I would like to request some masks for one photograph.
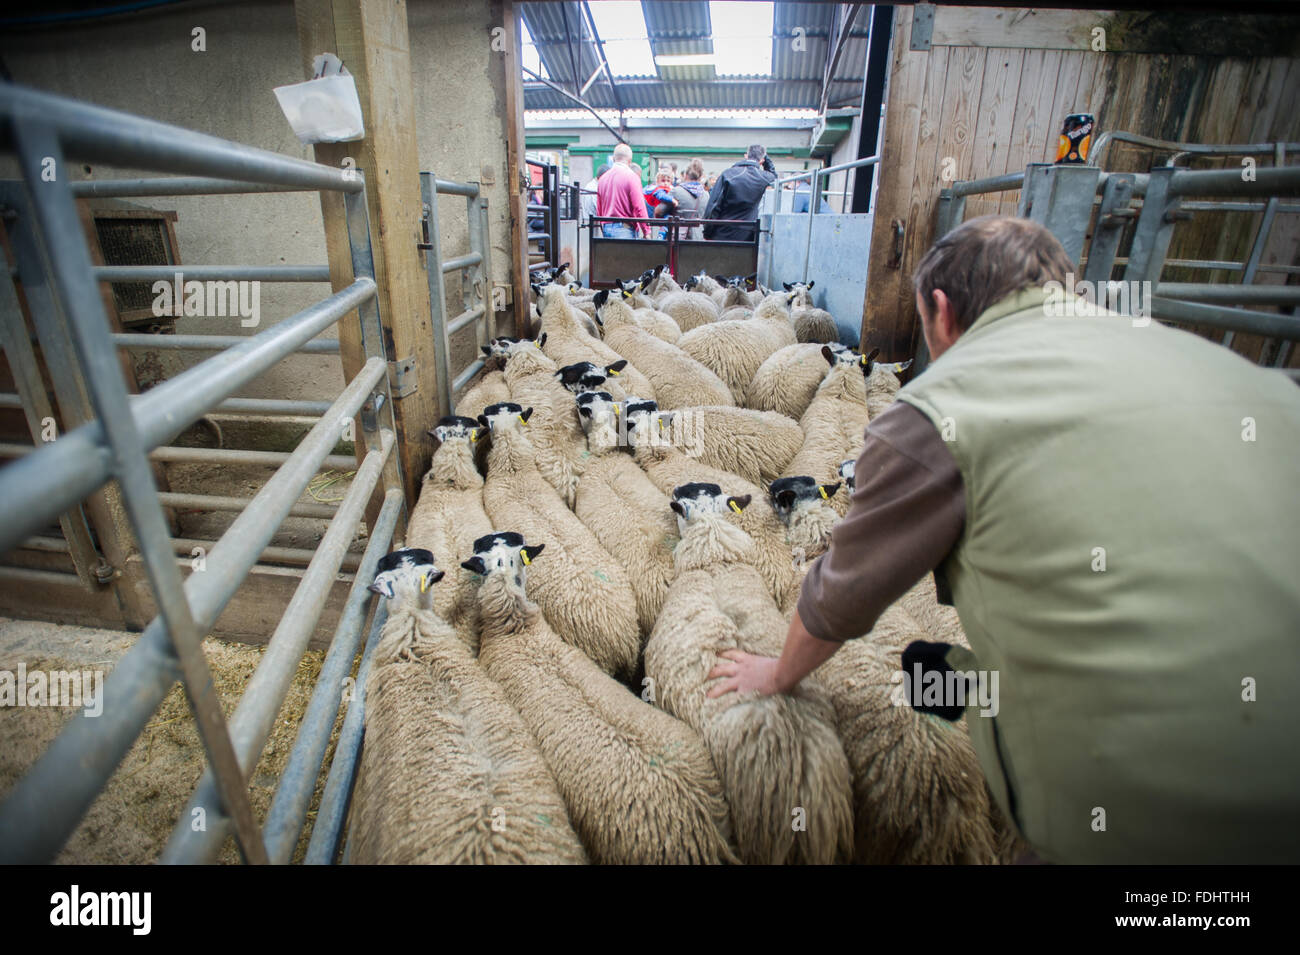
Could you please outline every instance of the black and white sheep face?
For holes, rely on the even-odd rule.
[[[769,495],[774,509],[781,520],[788,523],[792,516],[801,508],[827,502],[840,489],[841,483],[827,484],[819,484],[810,476],[792,476],[773,481],[769,487]]]
[[[640,277],[632,283],[623,283],[625,288],[632,287],[645,291],[656,280],[665,269],[667,265],[659,265],[642,273]]]
[[[837,470],[845,485],[848,491],[852,492],[855,488],[855,471],[856,461],[852,458],[841,463]]]
[[[525,409],[521,405],[511,402],[504,402],[488,405],[478,419],[478,423],[494,434],[498,433],[503,430],[526,426],[533,412],[532,408]]]
[[[590,362],[580,362],[565,366],[556,372],[556,377],[566,389],[573,393],[578,394],[600,390],[609,377],[617,377],[628,364],[626,360],[620,360],[612,364],[603,367]]]
[[[576,398],[577,412],[584,431],[589,434],[594,430],[601,428],[611,428],[616,432],[620,413],[620,406],[607,391],[592,391],[579,394]]]
[[[732,513],[739,515],[751,501],[750,495],[732,496],[726,495],[718,484],[695,482],[675,487],[670,505],[676,515],[680,534],[684,534],[689,525],[703,516]]]
[[[634,450],[641,446],[656,446],[669,443],[666,437],[669,425],[675,416],[670,412],[660,412],[657,405],[654,401],[629,398],[624,407],[624,418],[628,444]]]
[[[545,344],[546,335],[544,334],[537,340],[504,336],[491,339],[488,345],[480,346],[485,356],[490,358],[494,357],[506,360],[521,350],[541,348]]]
[[[857,365],[864,375],[869,375],[873,364],[872,360],[880,349],[874,349],[869,355],[861,355],[855,350],[846,348],[842,346],[822,345],[821,354],[832,368],[844,365]]]
[[[449,441],[458,441],[475,442],[486,433],[484,429],[476,419],[464,416],[449,415],[440,418],[435,427],[427,432],[441,443],[445,443]]]
[[[521,534],[514,532],[498,532],[475,539],[474,554],[461,564],[463,568],[484,577],[491,575],[508,575],[518,589],[523,590],[525,570],[544,549],[544,544],[527,545]]]
[[[404,606],[425,609],[432,608],[432,586],[444,577],[444,572],[435,568],[433,554],[429,550],[412,548],[393,551],[379,560],[375,579],[367,589],[388,600],[390,609]]]

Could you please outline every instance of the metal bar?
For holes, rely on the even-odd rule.
[[[1261,212],[1265,210],[1268,202],[1242,201],[1187,201],[1182,203],[1181,208],[1190,211],[1229,212]],[[1291,214],[1300,213],[1300,204],[1290,203],[1279,203],[1276,212],[1284,214]]]
[[[194,618],[170,549],[169,533],[146,452],[148,446],[130,406],[115,349],[111,345],[103,301],[90,273],[91,262],[74,199],[61,183],[52,188],[32,191],[33,215],[51,266],[53,281],[74,330],[73,339],[85,381],[111,455],[111,473],[116,477],[164,626],[179,661],[186,693],[216,782],[216,794],[232,818],[237,842],[247,862],[265,863],[265,851],[246,790],[239,777],[238,764],[201,643],[203,634]],[[75,144],[88,127],[80,123],[58,131],[58,116],[33,114],[24,101],[10,102],[12,112],[3,109],[13,90],[0,85],[0,127],[13,140],[26,183],[39,183],[48,162],[61,169],[65,160],[62,138]],[[7,471],[40,459],[39,454],[20,460]]]
[[[9,83],[0,83],[0,144],[12,143],[18,123],[32,122],[49,130],[68,158],[95,160],[129,168],[147,164],[151,170],[289,186],[302,189],[356,192],[362,185],[354,170],[340,169],[289,157],[117,111],[102,108]],[[39,177],[28,182],[42,182]]]
[[[313,401],[290,399],[262,399],[237,397],[227,399],[218,404],[214,411],[223,413],[298,416],[315,417],[325,413],[331,404],[327,401]]]
[[[603,119],[598,112],[583,100],[537,73],[525,67],[521,67],[521,71],[533,79],[554,90],[577,104],[592,114],[602,126],[608,130],[621,143],[627,142],[623,136]]]
[[[1204,303],[1254,305],[1300,305],[1300,286],[1284,285],[1161,282],[1155,288],[1154,294],[1168,298]]]
[[[485,362],[481,358],[472,363],[462,372],[455,379],[452,384],[453,396],[463,390],[470,380],[485,366]]]
[[[65,842],[178,677],[177,662],[161,619],[155,618],[113,669],[104,683],[105,708],[99,719],[74,718],[12,790],[0,808],[0,863],[50,860]],[[231,598],[337,440],[336,420],[352,416],[387,373],[387,364],[381,359],[370,359],[342,391],[331,412],[311,429],[285,464],[268,481],[251,505],[241,512],[207,556],[205,573],[193,573],[185,580],[185,592],[200,628],[207,633]]]
[[[484,344],[497,335],[496,322],[496,309],[493,294],[493,274],[491,264],[491,254],[492,246],[489,219],[488,199],[481,195],[477,204],[479,248],[483,258],[480,268],[482,279],[482,290],[480,298],[486,310],[484,328],[479,343]]]
[[[349,703],[340,732],[304,860],[305,865],[331,865],[337,857],[349,808],[364,736],[365,706],[365,689],[375,649],[379,642],[387,617],[386,601],[379,600],[376,605],[358,669],[353,696]]]
[[[293,455],[289,452],[277,452],[229,449],[190,448],[163,446],[150,451],[151,460],[169,462],[228,464],[277,467],[287,462]],[[356,465],[355,457],[348,455],[327,455],[321,462],[321,469],[345,471],[353,470]]]
[[[115,333],[111,339],[117,347],[137,349],[223,351],[248,341],[248,336],[184,334]],[[310,339],[291,351],[301,353],[338,354],[340,350],[338,339]]]
[[[549,209],[546,205],[529,202],[526,209],[530,212],[542,213],[543,214],[549,213]]]
[[[472,267],[482,262],[482,255],[476,252],[472,252],[465,255],[443,261],[441,267],[444,274],[455,271]]]
[[[332,638],[293,748],[282,772],[263,831],[271,863],[288,864],[297,844],[344,695],[342,689],[360,647],[365,621],[372,597],[368,587],[374,577],[379,559],[387,553],[404,502],[399,490],[388,492],[364,553],[359,562],[351,589]]]
[[[434,178],[432,173],[422,172],[420,176],[422,197],[426,212],[429,246],[426,262],[426,272],[430,298],[432,332],[434,337],[439,416],[449,414],[452,407],[449,330],[447,326],[445,272],[442,266],[441,240],[438,211],[433,186]]]
[[[485,311],[484,306],[480,305],[461,314],[451,321],[447,326],[447,334],[450,335],[457,333],[463,328],[484,315]]]
[[[308,565],[316,553],[315,549],[274,546],[268,546],[262,550],[257,560],[257,564],[287,564],[302,566]],[[172,542],[175,554],[193,557],[195,548],[201,548],[206,555],[216,544],[213,540],[189,538],[173,538]],[[349,552],[344,559],[340,567],[340,572],[355,573],[359,566],[360,556]]]
[[[814,170],[812,176],[810,184],[809,209],[807,215],[807,230],[804,259],[802,273],[802,281],[805,285],[808,280],[808,271],[810,259],[810,250],[814,217],[821,203],[821,195],[819,191],[820,170]]]
[[[129,405],[145,449],[168,442],[220,401],[225,399],[375,294],[375,284],[370,278],[360,278],[345,289],[253,336],[238,339],[240,343],[133,398]],[[0,526],[0,554],[57,516],[61,503],[84,499],[109,479],[111,455],[101,418],[66,433],[59,440],[0,471],[0,500],[6,500],[12,518]],[[103,311],[97,287],[86,272],[87,284]],[[102,321],[106,352],[110,357],[106,319]]]
[[[1123,277],[1124,282],[1143,282],[1158,283],[1166,258],[1176,220],[1179,199],[1170,192],[1171,178],[1178,172],[1169,166],[1152,170],[1149,176],[1146,195],[1133,237]]]
[[[243,511],[256,499],[193,493],[171,492],[159,492],[158,497],[161,505],[181,510],[214,511]],[[288,512],[290,516],[298,517],[332,519],[337,511],[334,506],[323,504],[293,504]]]
[[[77,197],[151,197],[162,196],[240,194],[315,191],[315,187],[201,177],[167,177],[155,178],[75,181],[69,184],[73,195]]]
[[[280,710],[323,609],[325,595],[332,586],[345,553],[352,542],[372,492],[380,480],[385,459],[392,453],[396,439],[391,431],[384,432],[381,449],[368,452],[352,484],[279,621],[230,721],[231,738],[239,758],[241,782],[245,782],[255,769],[276,716]],[[220,849],[233,821],[225,815],[213,772],[206,770],[160,857],[161,863],[210,862]],[[197,809],[205,810],[206,828],[198,832],[189,824]]]
[[[1206,170],[1177,170],[1172,173],[1168,188],[1169,196],[1258,196],[1267,197],[1280,196],[1295,197],[1300,196],[1300,165],[1280,168],[1265,167],[1254,170],[1254,179],[1244,180],[1242,169]]]
[[[480,186],[476,183],[466,183],[439,179],[435,179],[435,192],[440,195],[457,195],[469,198],[477,198],[480,194]]]
[[[1252,285],[1259,268],[1264,250],[1276,216],[1278,205],[1278,197],[1270,197],[1266,202],[1249,257],[1245,265],[1241,280],[1243,287]],[[1229,330],[1224,335],[1221,342],[1225,347],[1231,347],[1235,333]]]
[[[770,185],[778,186],[786,183],[810,178],[815,172],[823,176],[834,172],[878,164],[880,160],[878,156],[872,156],[859,159],[848,162],[812,170],[805,170],[776,180]]]
[[[17,409],[23,409],[23,404],[21,396],[17,394],[4,394],[0,396],[0,408]]]
[[[1100,283],[1110,281],[1117,252],[1125,229],[1136,213],[1130,206],[1134,185],[1133,176],[1111,175],[1102,186],[1102,201],[1098,210],[1095,229],[1089,246],[1087,261],[1084,271],[1085,282]]]
[[[147,265],[143,266],[98,266],[91,270],[96,281],[107,282],[160,281],[173,282],[181,275],[181,281],[199,280],[293,282],[327,282],[331,280],[328,265],[238,266],[206,265]]]
[[[57,537],[34,536],[27,539],[20,545],[22,549],[48,553],[70,554],[69,541],[64,537]]]
[[[1200,304],[1153,295],[1150,300],[1152,317],[1184,324],[1194,324],[1231,330],[1239,332],[1295,341],[1300,340],[1300,319],[1292,316],[1271,314],[1207,304]]]
[[[1107,131],[1099,136],[1088,160],[1089,165],[1100,166],[1100,157],[1113,141],[1120,141],[1153,149],[1198,155],[1228,155],[1274,153],[1277,143],[1231,144],[1208,144],[1188,143],[1157,139],[1123,131]],[[1294,149],[1300,148],[1300,144],[1289,143],[1287,148]]]

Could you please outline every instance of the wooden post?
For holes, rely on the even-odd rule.
[[[413,506],[432,451],[432,440],[425,432],[435,424],[439,414],[429,296],[420,250],[421,195],[406,4],[404,0],[295,0],[304,78],[310,77],[312,57],[323,52],[335,52],[355,79],[365,124],[366,138],[356,142],[316,145],[316,161],[337,166],[350,157],[366,179],[379,307],[390,360],[414,359],[414,388],[403,395],[390,371],[400,461],[408,506]],[[342,195],[323,191],[321,197],[332,282],[336,291],[353,281]],[[354,311],[338,324],[344,371],[351,378],[364,362],[359,322]],[[366,450],[357,421],[358,460]],[[374,519],[374,499],[367,518]]]
[[[503,21],[506,43],[505,50],[508,170],[505,179],[510,198],[512,309],[515,335],[530,335],[528,305],[530,300],[527,209],[524,115],[524,100],[520,62],[521,33],[518,6],[511,0],[503,2]]]

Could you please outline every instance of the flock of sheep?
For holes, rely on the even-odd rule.
[[[892,402],[903,365],[883,365],[840,345],[831,316],[811,306],[808,283],[772,293],[743,278],[692,277],[683,288],[661,267],[613,290],[582,289],[562,270],[538,286],[537,338],[496,338],[485,350],[497,368],[486,373],[432,432],[439,442],[400,550],[386,556],[371,588],[387,599],[389,615],[366,682],[366,738],[352,815],[351,855],[354,862],[695,863],[990,863],[1010,860],[1018,844],[992,804],[963,722],[952,723],[894,704],[901,651],[914,639],[966,643],[954,612],[938,603],[929,577],[886,611],[870,633],[850,642],[790,695],[706,697],[710,670],[727,649],[779,656],[807,565],[827,548],[834,524],[845,514],[867,422]]]

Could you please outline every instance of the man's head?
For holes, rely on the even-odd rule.
[[[613,159],[615,163],[630,163],[633,157],[633,153],[631,147],[625,143],[620,143],[614,148],[613,155]]]
[[[932,358],[939,358],[988,307],[1025,288],[1039,288],[1051,281],[1064,283],[1074,267],[1057,238],[1045,227],[1025,219],[991,215],[971,219],[937,241],[924,256],[912,275],[925,338]]]
[[[606,174],[610,170],[611,166],[608,162],[600,166],[596,174],[596,178],[598,179]]]
[[[694,158],[689,163],[684,173],[684,178],[691,181],[699,181],[703,175],[703,164],[702,160],[698,158]]]
[[[764,146],[758,144],[749,146],[746,154],[746,158],[761,163],[766,154],[766,150]]]

